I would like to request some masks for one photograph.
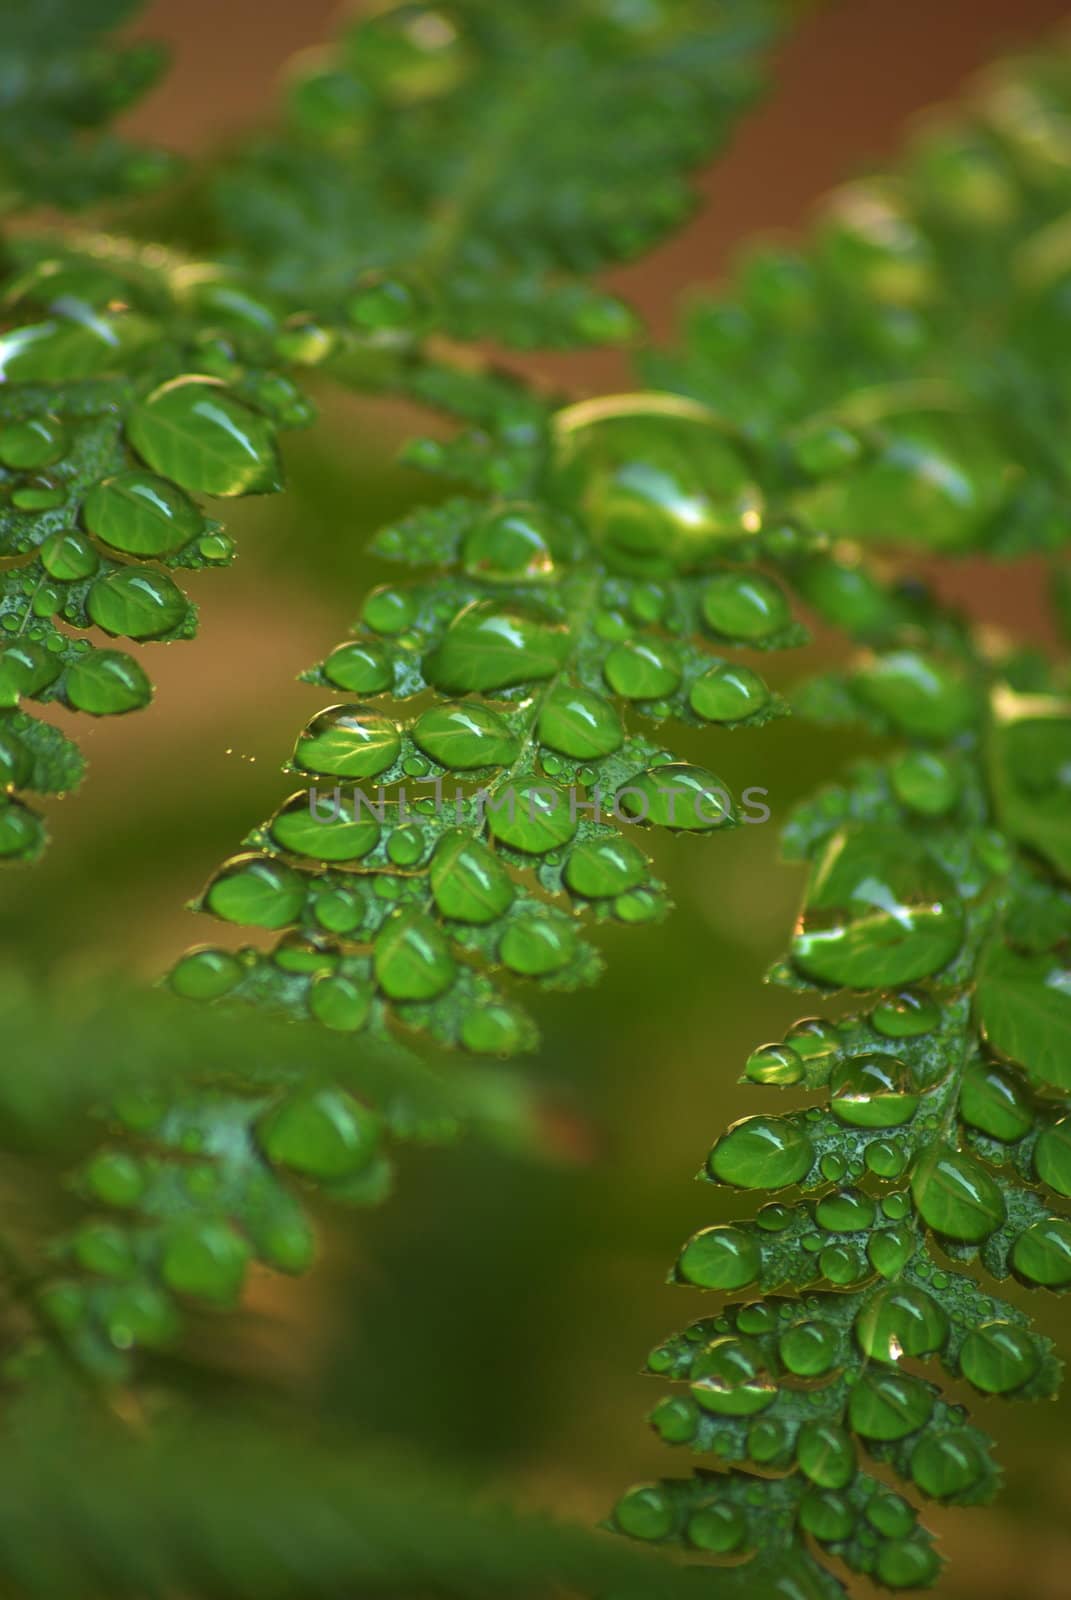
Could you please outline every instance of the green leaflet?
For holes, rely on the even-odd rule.
[[[793,646],[806,638],[780,582],[762,566],[769,554],[758,504],[743,445],[699,408],[659,395],[631,395],[554,412],[531,404],[523,434],[502,420],[512,389],[505,385],[487,394],[479,432],[459,437],[432,466],[468,481],[472,492],[382,532],[380,553],[437,566],[437,574],[383,586],[367,596],[354,635],[309,676],[328,687],[361,693],[314,716],[295,744],[291,767],[304,783],[222,868],[197,904],[225,922],[280,930],[275,949],[201,953],[211,983],[193,988],[184,962],[172,982],[201,1000],[244,999],[340,1030],[379,1034],[397,1025],[480,1054],[507,1055],[532,1047],[535,1028],[520,1003],[523,985],[573,988],[598,976],[600,957],[584,934],[584,920],[650,923],[668,904],[641,846],[645,827],[703,834],[731,829],[747,813],[713,770],[679,760],[651,734],[667,718],[715,728],[760,726],[785,708],[754,668],[735,665],[737,651]],[[696,688],[719,676],[725,692],[711,705]],[[484,483],[484,459],[493,460],[507,495]]]

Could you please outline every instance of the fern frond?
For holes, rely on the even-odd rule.
[[[687,172],[719,143],[756,86],[756,57],[769,40],[777,8],[763,0],[669,0],[634,10],[591,0],[546,0],[536,7],[513,0],[447,0],[441,5],[399,4],[353,24],[336,44],[302,59],[289,89],[286,132],[254,147],[219,180],[220,237],[233,256],[273,288],[332,322],[347,322],[383,340],[436,328],[465,339],[488,337],[519,346],[598,343],[631,337],[635,318],[619,301],[583,281],[603,266],[641,253],[686,216],[694,200]]]
[[[139,193],[169,175],[174,163],[164,151],[131,146],[111,133],[106,125],[151,86],[164,66],[165,54],[155,45],[143,43],[118,48],[105,38],[137,8],[137,0],[50,0],[28,7],[18,0],[4,0],[0,8],[0,31],[3,37],[4,83],[0,108],[0,212],[42,205],[70,209],[127,193]]]

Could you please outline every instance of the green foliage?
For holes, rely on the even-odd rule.
[[[820,535],[855,541],[790,573],[815,610],[875,647],[795,697],[799,713],[907,742],[800,806],[783,833],[788,857],[810,864],[808,887],[788,951],[771,980],[821,997],[865,996],[861,1011],[804,1019],[748,1058],[744,1082],[808,1092],[799,1110],[743,1117],[713,1144],[703,1177],[751,1194],[775,1194],[748,1219],[704,1227],[685,1244],[672,1275],[679,1283],[745,1295],[655,1349],[648,1370],[682,1385],[650,1418],[661,1437],[713,1457],[721,1471],[633,1487],[616,1505],[613,1524],[634,1538],[738,1558],[716,1592],[816,1597],[845,1592],[830,1559],[896,1590],[929,1586],[941,1565],[913,1503],[886,1485],[891,1472],[911,1495],[966,1507],[991,1500],[1000,1479],[986,1435],[970,1421],[965,1393],[1033,1401],[1054,1394],[1061,1363],[1022,1307],[997,1296],[988,1280],[1060,1292],[1071,1285],[1071,1163],[1068,1156],[1068,734],[1067,669],[973,631],[907,586],[883,584],[865,547],[899,538],[947,550],[1013,551],[1062,539],[1062,484],[1045,440],[1064,412],[1062,365],[1051,353],[1063,323],[1062,270],[1036,237],[1066,201],[1068,70],[1062,56],[1000,81],[968,128],[945,131],[916,155],[906,178],[834,206],[811,256],[745,267],[742,300],[700,310],[684,360],[657,362],[659,373],[710,405],[732,392],[760,454],[791,446],[787,501]],[[917,405],[938,374],[956,400],[944,418]],[[835,361],[830,352],[857,316],[865,336]],[[1029,411],[1011,415],[1011,384],[1029,382]],[[895,353],[885,335],[894,325],[914,333]],[[777,358],[778,341],[791,338],[796,362]]]

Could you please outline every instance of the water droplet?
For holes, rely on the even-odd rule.
[[[512,1009],[502,1004],[492,1003],[476,1007],[467,1013],[461,1026],[461,1040],[465,1048],[476,1054],[504,1056],[514,1055],[525,1044],[529,1031],[525,1019]]]
[[[107,1205],[125,1209],[137,1204],[145,1190],[146,1180],[142,1166],[127,1151],[104,1149],[95,1154],[90,1161],[85,1174],[88,1189],[96,1199]]]
[[[1040,1370],[1041,1360],[1038,1345],[1028,1332],[1014,1324],[1001,1320],[993,1320],[969,1331],[960,1350],[960,1364],[962,1372],[975,1387],[986,1393],[1005,1394],[1026,1384]]]
[[[901,1538],[909,1534],[916,1525],[917,1519],[915,1511],[903,1498],[898,1495],[879,1489],[869,1500],[865,1509],[866,1520],[880,1533],[889,1538]]]
[[[307,1086],[290,1093],[265,1113],[256,1126],[259,1143],[270,1161],[317,1180],[332,1181],[348,1177],[368,1167],[377,1152],[381,1131],[379,1117],[345,1091],[332,1087]]]
[[[747,1434],[747,1451],[750,1458],[760,1464],[786,1464],[793,1439],[793,1435],[785,1424],[771,1417],[760,1417],[758,1421],[751,1424]]]
[[[641,1485],[632,1488],[618,1500],[613,1513],[615,1522],[621,1531],[631,1537],[647,1541],[654,1541],[666,1538],[675,1526],[676,1518],[672,1502],[668,1494],[657,1485]]]
[[[48,652],[32,641],[23,639],[5,646],[0,652],[0,706],[14,706],[22,696],[35,697],[52,684],[61,671],[60,664],[51,657]]]
[[[160,556],[177,550],[200,534],[205,522],[196,505],[178,488],[166,479],[144,471],[130,471],[106,479],[92,488],[83,503],[82,516],[87,528],[108,547],[136,556]]]
[[[932,1547],[920,1540],[888,1540],[880,1545],[877,1556],[877,1576],[882,1583],[893,1589],[929,1588],[940,1574],[941,1562]]]
[[[739,1549],[745,1539],[747,1531],[746,1519],[740,1509],[726,1502],[715,1502],[694,1512],[688,1520],[686,1531],[689,1543],[696,1548],[718,1554],[726,1554]]]
[[[756,1279],[760,1271],[761,1257],[758,1243],[743,1230],[727,1225],[716,1225],[698,1231],[685,1245],[678,1262],[679,1273],[687,1281],[699,1287],[726,1290],[742,1288]]]
[[[513,902],[515,891],[510,876],[491,850],[480,841],[460,831],[446,833],[437,846],[431,861],[429,877],[436,905],[444,917],[474,925],[487,925],[499,919]]]
[[[951,960],[962,943],[966,915],[953,883],[946,871],[904,832],[874,823],[859,829],[843,829],[831,838],[812,873],[804,908],[793,939],[792,958],[805,974],[820,981],[859,989],[914,981],[937,972]]]
[[[614,646],[606,658],[603,669],[606,680],[615,692],[629,699],[643,700],[654,699],[672,694],[679,684],[682,675],[674,647],[665,643],[640,639],[628,641]]]
[[[907,1038],[921,1036],[936,1028],[940,1020],[940,1007],[929,996],[908,990],[882,995],[870,1014],[870,1021],[875,1030],[889,1038]]]
[[[23,742],[12,733],[0,732],[0,788],[25,786],[32,773],[34,764],[32,755]]]
[[[513,971],[525,976],[544,976],[561,970],[576,958],[576,937],[571,928],[561,923],[534,916],[526,916],[511,922],[499,944],[499,956],[503,963]]]
[[[372,997],[368,990],[343,975],[320,974],[312,983],[309,993],[309,1008],[313,1017],[329,1029],[336,1031],[355,1031],[363,1027],[369,1016]]]
[[[465,539],[462,554],[464,568],[472,576],[485,582],[498,583],[544,581],[554,576],[554,566],[551,550],[553,531],[544,512],[535,506],[517,505],[497,510],[475,525]]]
[[[426,1000],[434,998],[452,986],[456,975],[456,967],[443,932],[427,917],[415,911],[400,911],[394,913],[378,934],[374,946],[374,964],[377,981],[387,995],[394,1000]]]
[[[902,804],[921,815],[935,817],[946,815],[960,800],[961,786],[958,770],[952,760],[936,753],[924,750],[912,750],[896,759],[891,768],[891,779],[894,792]]]
[[[864,702],[885,716],[899,731],[910,736],[945,741],[972,725],[978,714],[977,694],[963,671],[929,656],[910,651],[893,651],[877,657],[852,680],[854,688]]]
[[[726,571],[715,576],[704,586],[701,599],[702,614],[709,627],[720,636],[753,644],[768,640],[784,630],[792,621],[790,605],[784,592],[776,582],[762,574],[744,571]]]
[[[985,1475],[986,1468],[984,1456],[974,1438],[965,1430],[952,1430],[938,1435],[931,1434],[916,1445],[910,1460],[911,1477],[922,1492],[934,1498],[952,1499],[962,1495],[977,1485]]]
[[[429,682],[446,693],[488,692],[539,681],[557,675],[569,649],[569,632],[557,617],[530,606],[513,605],[508,608],[493,601],[475,601],[466,606],[451,622],[438,648],[425,658],[424,669]]]
[[[872,1226],[876,1212],[875,1202],[856,1188],[846,1188],[828,1194],[820,1200],[816,1209],[816,1219],[822,1228],[835,1232],[867,1231]]]
[[[185,596],[166,574],[129,567],[123,567],[95,580],[87,595],[86,608],[91,620],[106,632],[139,640],[158,638],[175,630],[186,620],[189,609]]]
[[[904,1283],[882,1288],[873,1294],[855,1320],[855,1333],[864,1354],[875,1360],[894,1363],[905,1356],[914,1358],[929,1355],[942,1349],[948,1337],[949,1327],[947,1316],[934,1299],[924,1291]]]
[[[731,796],[727,787],[716,775],[702,768],[676,762],[665,762],[636,776],[618,791],[614,801],[615,809],[636,820],[683,831],[706,831],[723,826],[734,818]]]
[[[832,1324],[821,1321],[804,1321],[796,1324],[782,1334],[779,1344],[779,1354],[786,1368],[795,1375],[805,1377],[818,1377],[828,1372],[837,1364],[840,1341],[838,1331]]]
[[[430,322],[431,309],[426,292],[412,278],[395,273],[371,270],[363,274],[355,292],[347,301],[345,307],[346,316],[353,326],[367,333],[418,333],[424,331]]]
[[[66,433],[61,423],[54,417],[37,417],[9,423],[0,429],[0,462],[12,470],[33,471],[52,464],[63,455],[67,444]]]
[[[692,684],[689,697],[690,705],[696,713],[707,721],[725,723],[743,720],[756,714],[768,704],[770,697],[769,690],[759,675],[748,667],[722,664],[709,669]]]
[[[896,1178],[904,1169],[908,1159],[907,1153],[889,1141],[879,1140],[868,1143],[864,1156],[866,1168],[877,1176],[886,1179]]]
[[[207,1219],[188,1221],[177,1225],[166,1240],[160,1264],[160,1274],[165,1284],[174,1291],[220,1304],[232,1304],[240,1294],[251,1253],[250,1244],[229,1222]]]
[[[823,1177],[829,1182],[840,1182],[847,1170],[848,1164],[847,1160],[839,1154],[834,1152],[827,1152],[820,1158],[819,1169]]]
[[[635,575],[656,577],[697,566],[713,549],[759,531],[762,500],[747,462],[715,416],[693,402],[666,394],[622,396],[583,402],[557,414],[550,491],[565,508],[573,512],[613,566]]]
[[[808,476],[818,479],[835,475],[855,465],[864,453],[864,445],[859,436],[836,422],[816,422],[805,426],[796,435],[790,447],[794,461]]]
[[[1043,1181],[1058,1194],[1071,1197],[1071,1118],[1063,1117],[1043,1129],[1035,1145],[1034,1160],[1036,1171]]]
[[[447,768],[458,770],[510,765],[517,751],[517,742],[504,716],[477,702],[432,707],[423,713],[412,730],[412,736],[417,745],[431,758]]]
[[[1059,1217],[1050,1217],[1031,1224],[1017,1239],[1011,1253],[1011,1262],[1016,1272],[1032,1282],[1053,1288],[1061,1288],[1071,1282],[1071,1222]]]
[[[849,1538],[855,1526],[856,1515],[849,1501],[832,1491],[819,1491],[811,1490],[801,1499],[799,1513],[800,1523],[804,1530],[822,1542],[840,1541]]]
[[[849,1420],[853,1429],[868,1439],[894,1441],[905,1437],[924,1425],[932,1414],[933,1397],[928,1387],[920,1381],[904,1375],[865,1369],[859,1381],[854,1387],[849,1402]]]
[[[777,1399],[777,1387],[767,1370],[761,1348],[750,1339],[727,1336],[711,1342],[691,1363],[690,1392],[701,1408],[722,1415],[740,1416],[751,1415],[770,1406]]]
[[[126,426],[131,445],[153,471],[189,490],[223,496],[275,492],[282,484],[272,424],[228,393],[222,384],[208,377],[178,377],[162,385],[129,411]]]
[[[123,651],[95,650],[90,654],[68,665],[65,680],[65,696],[75,709],[94,715],[114,715],[127,713],[145,707],[152,699],[152,686],[140,665]]]
[[[835,1285],[842,1286],[853,1284],[866,1274],[866,1261],[860,1251],[851,1246],[835,1244],[825,1246],[819,1251],[818,1264],[822,1275]]]
[[[489,797],[487,804],[487,818],[490,831],[497,840],[522,853],[534,855],[544,854],[567,843],[576,832],[577,823],[567,793],[548,784],[526,782],[512,785]]]
[[[408,869],[415,867],[423,858],[426,848],[426,838],[422,829],[415,825],[405,825],[394,829],[390,834],[387,845],[387,854],[390,861],[399,868]]]
[[[98,568],[100,559],[90,540],[76,529],[61,529],[51,534],[41,544],[39,553],[43,565],[48,573],[60,582],[72,582],[91,576]]]
[[[923,1150],[916,1163],[912,1178],[912,1195],[917,1209],[925,1222],[938,1232],[966,1242],[978,1242],[989,1236],[1005,1221],[1005,1204],[1000,1189],[979,1162],[969,1155],[935,1143]]]
[[[288,798],[269,824],[272,837],[283,850],[308,858],[334,862],[359,860],[371,851],[379,840],[380,824],[371,816],[348,814],[340,799],[336,809],[334,796],[317,794],[315,815],[310,806],[310,793],[302,791]]]
[[[867,1247],[869,1260],[876,1271],[885,1278],[896,1278],[915,1251],[915,1239],[912,1229],[906,1225],[881,1230],[871,1235]]]
[[[965,1073],[961,1087],[959,1107],[961,1118],[971,1126],[1000,1140],[1013,1141],[1022,1138],[1033,1126],[1033,1113],[1025,1089],[1011,1072],[993,1065],[979,1062],[972,1065]]]
[[[651,1414],[651,1423],[664,1441],[668,1443],[683,1443],[692,1439],[696,1433],[699,1417],[698,1409],[690,1398],[682,1396],[671,1396],[661,1401]]]
[[[568,858],[564,872],[565,883],[576,893],[593,899],[617,896],[641,883],[646,876],[648,863],[644,854],[629,842],[616,838],[587,839],[575,845]]]
[[[177,962],[169,977],[170,986],[176,993],[184,997],[204,1001],[216,1000],[234,989],[241,979],[243,969],[236,957],[226,950],[209,947],[189,951]]]
[[[294,765],[303,771],[340,777],[358,778],[380,775],[393,765],[401,749],[401,737],[397,727],[391,719],[373,708],[360,705],[341,705],[327,708],[313,719],[296,743],[293,757]]]
[[[785,1040],[800,1058],[807,1062],[822,1059],[838,1050],[840,1046],[840,1038],[836,1025],[818,1017],[810,1017],[799,1020],[786,1033]]]
[[[804,1075],[804,1066],[800,1057],[789,1044],[766,1044],[754,1050],[748,1058],[745,1068],[746,1077],[752,1082],[765,1085],[790,1085],[800,1082]]]
[[[796,1451],[800,1468],[807,1478],[821,1487],[835,1490],[845,1488],[856,1475],[856,1459],[854,1442],[845,1429],[830,1423],[813,1422],[803,1425],[798,1435]]]
[[[385,692],[392,687],[394,679],[393,666],[386,652],[378,645],[361,641],[350,641],[337,646],[327,658],[323,665],[324,674],[333,685],[350,693],[373,694]]]
[[[806,1177],[814,1162],[814,1147],[799,1126],[786,1118],[751,1116],[738,1121],[716,1142],[708,1158],[707,1166],[712,1179],[746,1189],[778,1189],[798,1183]]]
[[[865,1128],[893,1128],[909,1122],[915,1114],[919,1101],[907,1064],[890,1055],[873,1053],[851,1058],[840,1063],[831,1074],[831,1111],[841,1123]]]
[[[270,929],[281,928],[299,919],[305,901],[306,881],[299,873],[277,861],[253,854],[238,855],[225,863],[211,883],[205,896],[207,908],[214,914],[228,921],[259,926]]]
[[[623,742],[624,734],[619,717],[611,703],[588,689],[558,684],[548,694],[539,713],[538,728],[540,740],[553,750],[577,760],[591,760],[605,756],[618,749]]]

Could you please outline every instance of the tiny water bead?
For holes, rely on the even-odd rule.
[[[381,646],[363,641],[350,641],[337,646],[323,663],[324,676],[335,686],[348,692],[360,694],[375,694],[385,692],[392,687],[394,679],[393,667],[390,658]]]
[[[487,800],[487,820],[492,835],[500,842],[524,854],[535,855],[545,854],[569,842],[576,832],[577,822],[569,794],[552,786],[528,781],[508,786]]]
[[[134,470],[105,479],[90,490],[83,503],[82,517],[88,530],[110,548],[135,556],[161,556],[174,552],[203,532],[204,520],[196,505],[183,492],[165,478],[150,473]]]
[[[741,1288],[754,1281],[759,1276],[761,1257],[757,1241],[743,1230],[727,1225],[715,1225],[699,1231],[686,1244],[678,1260],[678,1272],[687,1281],[701,1288],[728,1290]]]
[[[465,538],[462,550],[462,562],[467,573],[485,582],[498,583],[545,581],[554,576],[554,563],[551,549],[555,533],[545,514],[537,507],[519,505],[499,509],[475,525]]]
[[[296,742],[293,758],[294,765],[302,771],[354,779],[379,775],[393,765],[401,749],[401,734],[391,719],[373,708],[357,704],[330,707],[315,717]]]
[[[974,1128],[1002,1141],[1014,1141],[1023,1137],[1033,1125],[1033,1112],[1026,1090],[1011,1072],[990,1064],[977,1062],[965,1073],[960,1093],[959,1110],[964,1121]]]
[[[890,770],[893,791],[902,804],[923,816],[936,817],[945,815],[958,803],[961,793],[961,783],[955,764],[946,757],[924,750],[912,750],[896,759]]]
[[[938,1303],[924,1291],[907,1284],[887,1286],[873,1294],[855,1320],[855,1335],[864,1354],[873,1360],[894,1363],[904,1357],[923,1357],[941,1350],[947,1341],[949,1330],[948,1318]]]
[[[165,1284],[176,1292],[223,1305],[232,1304],[240,1294],[252,1252],[249,1243],[227,1222],[208,1219],[190,1221],[177,1226],[166,1241],[160,1263],[160,1273]]]
[[[834,1325],[820,1321],[807,1321],[796,1324],[782,1335],[779,1344],[779,1355],[786,1368],[793,1374],[803,1377],[816,1377],[826,1374],[837,1364],[840,1346],[840,1336]]]
[[[1034,1152],[1034,1164],[1039,1177],[1058,1194],[1071,1197],[1071,1118],[1064,1117],[1045,1127],[1038,1137]]]
[[[675,649],[669,644],[644,640],[632,640],[615,646],[608,654],[603,669],[607,683],[617,693],[628,699],[652,700],[673,694],[681,681],[681,671]]]
[[[665,762],[637,775],[619,790],[614,800],[614,811],[635,820],[682,831],[710,831],[734,821],[734,814],[730,792],[722,780],[708,770],[685,763]]]
[[[871,1011],[870,1022],[876,1031],[890,1038],[912,1038],[927,1034],[939,1025],[941,1012],[938,1004],[927,995],[911,990],[904,990],[883,995]]]
[[[786,594],[775,581],[760,573],[741,571],[727,571],[716,575],[703,587],[700,605],[704,620],[713,632],[722,637],[751,644],[759,644],[781,633],[792,621],[791,610]]]
[[[274,492],[282,483],[272,424],[230,394],[219,381],[204,376],[184,376],[163,384],[130,410],[125,428],[134,450],[153,471],[191,491],[224,496]]]
[[[106,632],[139,640],[159,638],[174,631],[188,618],[189,606],[184,594],[166,574],[129,567],[122,567],[95,581],[87,594],[86,607],[90,619]]]
[[[933,1408],[933,1395],[929,1387],[921,1381],[898,1373],[865,1370],[852,1390],[849,1405],[849,1421],[855,1431],[869,1439],[885,1442],[892,1442],[906,1437],[924,1425],[930,1418]]]
[[[55,417],[36,417],[6,424],[0,428],[0,463],[11,469],[19,471],[33,471],[57,461],[65,452],[67,445],[67,435],[62,423]]]
[[[552,750],[576,760],[594,760],[613,753],[624,742],[624,733],[619,716],[611,703],[598,694],[584,688],[557,684],[548,693],[541,707],[538,720],[538,735],[543,744]]]
[[[981,1483],[987,1472],[986,1460],[976,1440],[965,1428],[925,1437],[915,1446],[910,1459],[911,1477],[922,1492],[933,1498],[954,1499],[965,1495]]]
[[[631,1489],[619,1499],[614,1509],[614,1519],[619,1529],[631,1537],[647,1541],[664,1539],[672,1532],[676,1524],[676,1517],[672,1501],[667,1493],[656,1485],[641,1485]]]
[[[859,989],[913,982],[941,970],[961,948],[965,927],[965,911],[951,878],[939,864],[901,830],[877,823],[861,828],[844,828],[830,839],[812,872],[804,907],[792,940],[792,959],[806,976],[828,983]]]
[[[66,697],[74,709],[93,715],[118,715],[140,709],[149,704],[152,697],[152,686],[140,665],[126,653],[112,650],[95,650],[68,665],[64,682]]]
[[[419,912],[409,910],[394,912],[376,937],[373,952],[374,969],[380,988],[393,1000],[430,1000],[441,994],[454,983],[456,967],[445,936],[431,919]]]
[[[737,1507],[725,1502],[715,1502],[694,1512],[688,1521],[686,1531],[689,1543],[696,1548],[716,1554],[727,1554],[737,1550],[742,1546],[747,1536],[747,1523],[743,1512]]]
[[[761,1348],[747,1337],[726,1336],[713,1341],[693,1359],[690,1371],[690,1391],[697,1404],[703,1409],[720,1415],[739,1416],[753,1415],[774,1403],[777,1397],[777,1387],[767,1370]]]
[[[529,605],[502,605],[494,601],[473,601],[455,616],[437,648],[426,657],[423,668],[430,684],[446,693],[490,692],[554,677],[563,665],[569,650],[570,634],[561,620],[552,613]]]
[[[707,1166],[712,1179],[747,1189],[778,1189],[798,1183],[807,1175],[814,1163],[814,1147],[800,1127],[786,1118],[753,1116],[738,1120],[717,1142],[709,1154]]]
[[[368,854],[378,842],[381,830],[378,821],[371,815],[363,815],[355,805],[347,809],[340,796],[320,795],[314,790],[300,792],[290,797],[273,817],[270,826],[271,837],[284,850],[306,858],[334,862],[356,861]]]
[[[916,1162],[912,1177],[912,1197],[922,1219],[936,1231],[963,1242],[980,1242],[996,1230],[1005,1220],[1005,1203],[1000,1189],[981,1164],[972,1156],[935,1143],[924,1150]]]
[[[769,690],[759,675],[748,667],[722,664],[706,670],[691,686],[689,700],[692,710],[706,721],[727,723],[744,720],[754,715],[766,707],[770,699]]]
[[[907,1064],[892,1055],[868,1053],[841,1061],[834,1069],[830,1079],[831,1098],[830,1109],[839,1121],[853,1127],[882,1129],[902,1126],[912,1119],[920,1101]]]
[[[772,1043],[761,1046],[752,1052],[745,1065],[745,1074],[750,1081],[758,1084],[786,1086],[800,1082],[804,1075],[804,1064],[797,1052],[789,1045]]]
[[[845,1488],[856,1475],[856,1455],[854,1442],[846,1430],[831,1423],[813,1422],[803,1425],[798,1435],[796,1449],[797,1460],[802,1471],[811,1482],[823,1488],[837,1490]]]
[[[962,671],[931,657],[908,651],[895,651],[877,657],[853,679],[854,688],[865,703],[889,719],[899,731],[913,737],[947,740],[971,726],[979,713],[976,693]]]
[[[476,1054],[506,1057],[514,1054],[524,1046],[532,1031],[526,1019],[511,1007],[498,1003],[491,1003],[475,1007],[466,1013],[461,1026],[461,1042],[466,1049]]]
[[[876,1213],[876,1203],[859,1189],[845,1188],[826,1194],[818,1203],[816,1210],[816,1220],[823,1229],[835,1232],[848,1232],[867,1231],[873,1224]]]
[[[309,1086],[288,1095],[263,1115],[257,1125],[257,1139],[269,1160],[308,1177],[324,1181],[344,1179],[366,1168],[377,1154],[381,1133],[379,1118],[347,1092],[333,1087]]]
[[[475,925],[486,925],[496,921],[510,908],[516,892],[509,874],[495,855],[484,843],[458,830],[445,835],[437,845],[430,864],[429,877],[436,904],[442,915],[453,920]]]
[[[564,879],[568,887],[578,894],[594,899],[613,897],[635,887],[645,879],[648,866],[646,855],[629,842],[618,838],[587,839],[574,846],[565,864]]]
[[[232,991],[241,980],[244,971],[238,959],[228,951],[210,947],[190,951],[176,963],[170,974],[169,981],[172,989],[182,997],[203,1001],[215,1000]]]
[[[1016,1272],[1031,1282],[1053,1288],[1062,1288],[1071,1283],[1071,1222],[1059,1217],[1049,1217],[1032,1223],[1017,1239],[1011,1252],[1011,1263]]]
[[[96,572],[100,564],[100,558],[89,539],[75,528],[55,531],[42,542],[39,551],[42,564],[49,575],[63,583],[84,579]]]
[[[374,631],[388,636],[403,633],[415,621],[417,614],[417,598],[408,591],[387,586],[382,586],[371,591],[366,598],[362,611],[362,620]]]
[[[716,548],[759,531],[762,501],[747,459],[714,414],[692,401],[673,395],[651,393],[602,398],[570,406],[555,417],[549,490],[555,501],[574,514],[611,565],[638,576],[662,577],[694,567]]]
[[[505,718],[488,707],[473,702],[435,706],[424,712],[412,729],[413,740],[423,752],[441,765],[451,769],[460,770],[509,765],[517,754],[518,742]]]
[[[236,857],[225,863],[206,891],[206,906],[211,912],[225,920],[240,924],[250,924],[271,929],[280,928],[298,920],[305,902],[306,880],[298,873],[280,862],[253,853]]]
[[[1037,1342],[1022,1328],[1004,1320],[993,1320],[973,1329],[967,1334],[960,1351],[960,1366],[963,1373],[974,1386],[986,1393],[1006,1394],[1027,1384],[1041,1368],[1041,1357]]]
[[[823,1542],[843,1541],[850,1536],[856,1524],[856,1514],[848,1500],[832,1491],[817,1491],[811,1490],[800,1501],[799,1520],[804,1530]]]

